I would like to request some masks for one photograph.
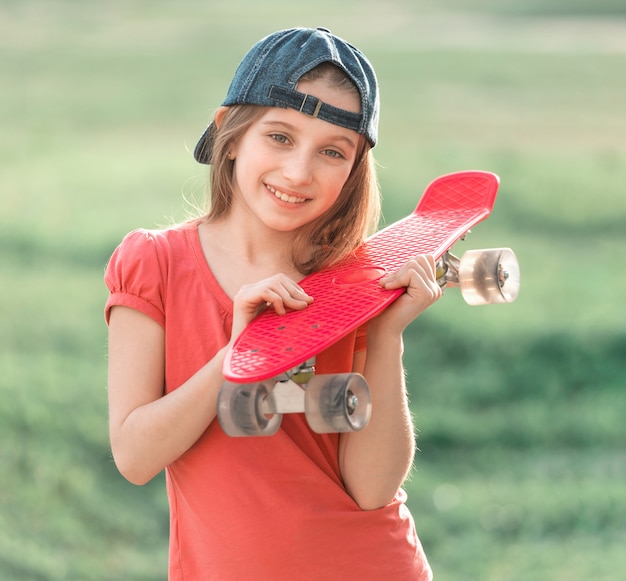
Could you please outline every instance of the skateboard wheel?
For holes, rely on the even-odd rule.
[[[221,427],[226,434],[233,437],[250,436],[270,436],[276,433],[280,426],[282,419],[282,414],[266,415],[263,411],[263,403],[272,388],[262,382],[247,384],[239,384],[226,381],[222,386],[218,395],[217,414]]]
[[[346,373],[342,374],[314,376],[308,384],[305,393],[305,412],[307,421],[312,430],[318,433],[345,432],[359,431],[368,424],[371,413],[371,398],[367,383],[363,376],[355,373]]]
[[[469,305],[477,305],[507,303],[513,302],[519,293],[520,281],[520,273],[518,261],[513,251],[508,248],[497,248],[467,251],[461,259],[459,269],[459,284],[463,298]]]

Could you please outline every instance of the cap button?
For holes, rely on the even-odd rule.
[[[328,28],[322,27],[317,27],[317,30],[330,34],[331,32]]]

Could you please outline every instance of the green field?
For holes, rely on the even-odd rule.
[[[516,249],[523,273],[519,300],[511,305],[470,308],[453,289],[408,329],[406,363],[421,449],[408,487],[410,507],[437,580],[620,580],[626,572],[626,310],[622,296],[626,281],[626,6],[622,1],[542,0],[412,0],[320,2],[306,6],[284,0],[215,2],[0,0],[0,477],[0,579],[9,581],[166,579],[168,519],[162,477],[140,489],[125,482],[113,466],[107,440],[104,264],[123,235],[134,227],[164,225],[183,218],[202,194],[207,174],[189,152],[221,99],[240,56],[262,35],[293,25],[325,26],[362,48],[377,68],[382,92],[380,143],[376,148],[387,223],[412,210],[425,185],[439,174],[465,169],[486,169],[501,175],[497,209],[457,250],[505,245]]]

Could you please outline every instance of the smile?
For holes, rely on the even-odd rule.
[[[308,200],[305,198],[295,196],[291,196],[280,191],[266,184],[266,187],[274,196],[282,201],[294,204],[299,204],[303,203]]]

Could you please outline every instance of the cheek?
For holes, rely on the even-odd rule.
[[[240,156],[239,152],[234,164],[233,175],[233,185],[245,186],[250,184],[252,176],[255,176],[257,172],[254,162],[254,158],[241,154]]]
[[[338,172],[334,175],[330,177],[327,183],[327,189],[329,201],[329,206],[335,203],[340,196],[343,189],[348,179],[350,172],[344,172]]]

